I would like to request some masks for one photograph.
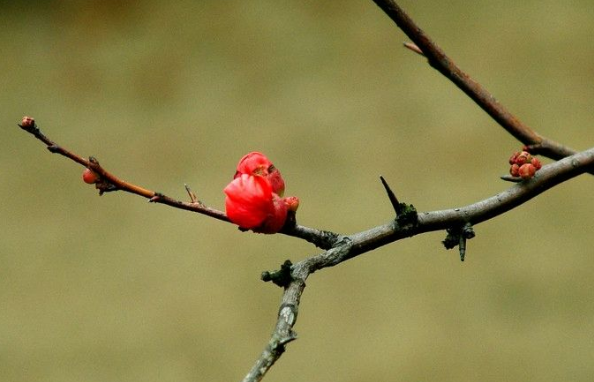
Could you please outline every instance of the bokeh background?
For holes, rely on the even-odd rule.
[[[401,199],[424,211],[462,206],[486,198],[510,186],[497,178],[507,172],[507,157],[521,146],[420,57],[400,47],[406,36],[370,1],[92,1],[0,2],[0,112],[2,149],[0,153],[0,367],[1,381],[89,382],[122,381],[236,381],[243,378],[267,342],[275,321],[281,290],[258,279],[262,271],[276,269],[287,258],[297,261],[319,250],[292,237],[240,233],[234,226],[122,193],[100,196],[80,179],[83,168],[48,151],[16,126],[23,115],[33,115],[47,136],[83,156],[95,155],[105,167],[129,181],[186,200],[183,184],[188,183],[206,204],[223,209],[223,187],[229,182],[238,158],[252,150],[264,151],[284,173],[288,194],[300,196],[299,223],[346,234],[361,231],[392,219],[392,211],[378,178],[382,174]],[[296,328],[299,336],[264,380],[273,381],[591,381],[594,377],[594,217],[594,179],[582,175],[506,214],[476,227],[477,237],[469,242],[466,262],[442,247],[443,232],[427,234],[393,244],[312,276],[305,291]],[[590,1],[402,1],[402,5],[463,68],[495,94],[499,100],[540,133],[580,150],[594,146],[594,3]]]

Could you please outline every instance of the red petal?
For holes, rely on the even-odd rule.
[[[269,216],[274,208],[272,200],[272,190],[268,181],[262,177],[243,174],[235,179],[225,187],[224,191],[227,196],[225,203],[227,215],[232,222],[243,228],[250,229],[257,227]]]
[[[283,227],[286,221],[287,215],[287,207],[284,200],[277,195],[273,193],[272,196],[273,208],[260,226],[256,228],[254,228],[254,232],[264,233],[269,234],[273,234],[279,232]]]
[[[236,177],[242,174],[257,175],[264,175],[264,176],[268,174],[268,169],[272,164],[268,158],[263,154],[259,152],[251,152],[242,157],[238,164],[237,168]]]

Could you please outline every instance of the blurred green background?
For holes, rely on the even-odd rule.
[[[281,290],[259,281],[260,271],[275,269],[287,258],[297,261],[320,251],[292,237],[240,233],[234,226],[120,193],[101,196],[81,181],[82,167],[49,151],[16,126],[23,115],[32,115],[50,138],[84,156],[95,155],[105,167],[126,180],[186,200],[183,184],[188,183],[206,204],[223,209],[223,192],[241,155],[253,150],[265,152],[283,172],[288,194],[300,196],[299,223],[342,233],[354,233],[388,221],[393,214],[378,177],[383,174],[400,198],[424,211],[468,205],[509,187],[497,177],[507,172],[509,155],[521,146],[420,57],[400,47],[406,36],[370,1],[129,1],[71,1],[1,2],[0,66],[2,146],[0,153],[0,371],[3,381],[87,382],[124,381],[240,381],[265,346],[275,323]],[[441,246],[444,232],[428,234],[393,244],[312,276],[305,291],[296,328],[299,336],[265,379],[269,381],[590,381],[594,379],[594,237],[594,179],[582,175],[508,213],[476,227],[477,237],[469,242],[466,262]],[[465,69],[519,117],[542,134],[580,150],[594,146],[594,2],[508,1],[403,1],[401,5]]]

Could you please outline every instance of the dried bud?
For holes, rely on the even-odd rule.
[[[35,127],[35,121],[33,117],[24,116],[22,119],[20,126],[26,129]]]

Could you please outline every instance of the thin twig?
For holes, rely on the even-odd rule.
[[[190,196],[190,202],[183,202],[170,197],[123,180],[114,175],[99,164],[98,160],[92,157],[87,160],[83,157],[70,151],[59,145],[42,133],[38,126],[32,118],[25,117],[19,127],[31,134],[46,145],[49,151],[63,156],[92,170],[98,174],[104,182],[103,185],[97,187],[109,187],[109,190],[101,189],[99,191],[123,191],[138,195],[148,199],[150,202],[164,204],[176,208],[194,212],[209,216],[219,220],[229,222],[225,213],[216,209],[209,207],[197,200],[193,191],[186,189]],[[307,241],[322,249],[327,249],[332,248],[335,244],[338,234],[330,231],[316,229],[296,224],[282,231],[281,233],[302,239]],[[29,123],[24,124],[25,118],[29,118]],[[195,198],[196,202],[192,199]]]
[[[113,190],[120,190],[141,196],[148,199],[152,202],[164,204],[181,209],[191,211],[209,216],[222,221],[230,221],[223,212],[200,204],[183,202],[154,191],[144,188],[123,180],[119,178],[102,167],[96,159],[91,156],[88,160],[59,145],[42,133],[36,123],[31,119],[33,123],[27,124],[18,124],[22,129],[30,133],[46,145],[49,151],[66,157],[92,170],[98,174],[105,183],[111,185]]]

